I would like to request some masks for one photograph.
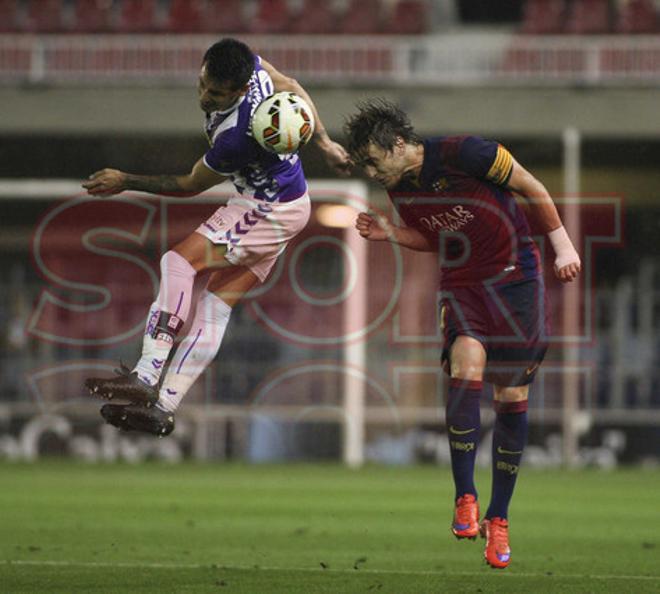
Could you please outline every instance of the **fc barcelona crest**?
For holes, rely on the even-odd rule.
[[[447,178],[443,177],[442,177],[438,179],[432,184],[432,190],[438,192],[443,191],[447,189],[449,185]]]

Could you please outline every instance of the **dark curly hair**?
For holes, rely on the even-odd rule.
[[[210,47],[205,53],[203,61],[206,66],[208,74],[213,80],[219,83],[231,83],[231,90],[239,90],[247,84],[254,71],[254,55],[250,48],[242,42],[231,38],[224,38]]]
[[[415,131],[406,113],[397,105],[383,98],[373,98],[362,101],[357,104],[358,113],[348,117],[344,124],[344,132],[347,138],[349,153],[353,156],[358,156],[371,142],[387,151],[391,151],[399,137],[409,144],[420,144],[422,141]]]

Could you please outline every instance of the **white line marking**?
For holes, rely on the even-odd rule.
[[[50,561],[24,560],[3,560],[0,564],[24,566],[79,567],[98,568],[125,568],[148,569],[203,569],[269,571],[282,572],[290,571],[297,572],[309,572],[322,573],[327,572],[356,574],[360,573],[377,574],[392,574],[430,576],[475,576],[492,575],[485,567],[483,572],[458,572],[434,570],[417,570],[369,569],[362,567],[358,570],[341,568],[335,569],[329,568],[325,569],[310,567],[274,567],[255,565],[251,566],[214,564],[182,564],[174,563],[168,564],[162,563],[90,562]],[[546,572],[517,572],[509,570],[505,572],[498,572],[498,575],[511,577],[554,578],[616,580],[637,580],[656,581],[660,580],[660,576],[577,574],[565,574],[554,572],[550,574]]]

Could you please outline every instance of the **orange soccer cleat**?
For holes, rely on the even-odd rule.
[[[452,532],[458,539],[469,538],[474,540],[479,532],[479,526],[478,522],[479,516],[479,510],[478,503],[475,496],[471,494],[466,494],[458,498],[455,509],[453,522],[451,528]]]
[[[492,518],[485,518],[482,522],[480,528],[480,533],[482,537],[486,539],[486,545],[484,555],[486,562],[493,568],[503,569],[509,565],[511,553],[509,546],[508,531],[508,520],[501,518],[496,517]]]

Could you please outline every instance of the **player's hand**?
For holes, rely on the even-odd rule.
[[[571,282],[576,279],[581,270],[581,263],[579,258],[576,253],[574,256],[567,261],[557,258],[554,266],[555,274],[560,281],[564,283]]]
[[[547,234],[556,255],[554,266],[554,270],[557,277],[562,283],[572,282],[581,271],[581,264],[579,256],[572,243],[563,225],[559,226]]]
[[[355,225],[360,235],[366,239],[374,241],[382,241],[386,240],[390,237],[392,232],[389,223],[385,217],[376,218],[369,214],[363,212],[358,214]]]
[[[330,140],[319,145],[325,156],[326,161],[330,167],[332,167],[337,174],[343,177],[350,175],[350,170],[353,164],[347,151],[342,145],[334,141]]]
[[[89,195],[93,195],[104,196],[118,194],[126,189],[125,182],[125,174],[119,170],[106,168],[90,175],[88,180],[81,185],[86,189]]]

